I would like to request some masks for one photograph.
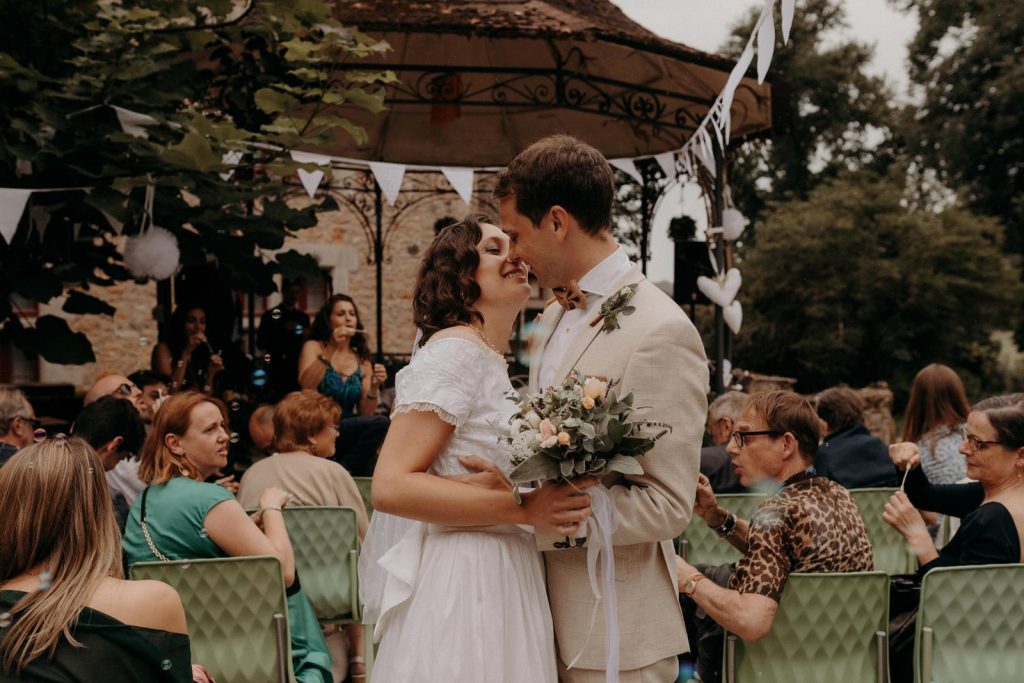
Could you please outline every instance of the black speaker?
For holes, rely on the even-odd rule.
[[[676,241],[674,255],[674,276],[673,297],[676,302],[682,306],[693,304],[711,304],[710,300],[698,290],[696,282],[699,276],[715,277],[707,242],[699,241]]]

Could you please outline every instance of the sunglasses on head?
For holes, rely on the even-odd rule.
[[[130,397],[133,395],[135,388],[133,384],[127,383],[121,383],[115,390],[111,392],[110,396],[121,396]]]

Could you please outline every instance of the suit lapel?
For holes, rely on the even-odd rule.
[[[538,374],[542,355],[547,344],[563,314],[564,310],[560,304],[553,302],[546,307],[542,315],[540,325],[535,334],[531,344],[529,374],[529,392],[534,393],[538,391]]]
[[[567,376],[602,330],[603,325],[599,322],[591,326],[589,325],[577,335],[564,357],[555,377],[560,381]],[[639,267],[634,264],[614,285],[610,290],[609,296],[613,295],[625,286],[642,281],[644,277]],[[600,309],[598,305],[591,316],[588,308],[589,321],[600,314]],[[607,296],[602,302],[607,301]]]

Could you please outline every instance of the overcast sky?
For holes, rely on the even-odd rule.
[[[764,0],[611,0],[633,20],[662,37],[706,51],[716,52],[725,41],[732,27],[753,7],[762,7]],[[883,75],[900,98],[905,96],[907,86],[906,65],[906,48],[917,26],[916,17],[895,11],[885,0],[851,0],[844,3],[849,26],[847,34],[875,47],[875,57],[871,66],[872,73]],[[667,224],[670,219],[684,211],[702,223],[704,209],[698,193],[692,189],[685,192],[672,192],[664,196],[655,219],[652,240],[652,258],[647,272],[653,281],[672,280],[672,246],[667,237]]]

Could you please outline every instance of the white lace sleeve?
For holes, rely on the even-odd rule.
[[[480,390],[480,373],[475,370],[483,350],[472,342],[457,338],[448,338],[435,341],[419,349],[410,364],[396,375],[396,396],[392,415],[413,411],[433,412],[446,422],[458,428],[465,422],[477,401]]]

